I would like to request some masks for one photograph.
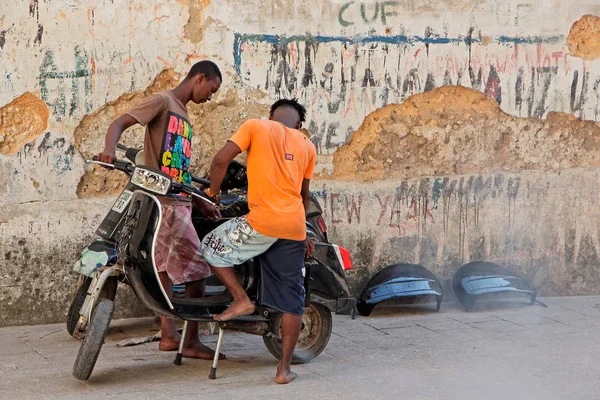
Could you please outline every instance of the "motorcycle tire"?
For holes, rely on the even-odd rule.
[[[322,305],[315,303],[311,303],[306,309],[302,318],[302,329],[291,362],[293,364],[303,364],[317,357],[325,348],[330,338],[332,331],[332,320],[331,311]],[[281,355],[281,343],[269,337],[263,336],[263,340],[267,349],[275,358],[280,359]],[[270,324],[271,333],[281,338],[281,322],[282,314],[278,314],[271,319]]]
[[[90,277],[85,277],[83,283],[79,286],[71,303],[68,311],[66,320],[67,330],[70,336],[76,338],[73,334],[79,320],[80,315],[80,311],[85,301],[86,295],[92,280]],[[114,277],[110,277],[106,281],[99,298],[106,298],[114,301],[116,295],[118,280]]]
[[[85,381],[89,378],[95,366],[111,321],[114,309],[114,302],[108,299],[102,297],[98,302],[93,312],[88,331],[82,342],[76,359],[73,368],[72,374],[76,379]]]

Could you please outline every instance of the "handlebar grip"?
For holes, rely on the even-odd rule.
[[[116,148],[121,150],[126,151],[130,149],[126,146],[120,143],[119,142],[116,146]]]
[[[210,186],[210,182],[209,180],[197,177],[198,176],[191,175],[192,179],[192,181],[200,184],[204,186]]]
[[[97,154],[96,156],[95,154],[92,158],[93,161],[99,161]]]

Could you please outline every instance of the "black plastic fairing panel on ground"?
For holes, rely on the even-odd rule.
[[[360,314],[364,316],[369,316],[375,306],[383,301],[392,299],[430,295],[435,296],[437,304],[436,309],[439,311],[443,295],[442,287],[435,275],[421,265],[411,264],[397,264],[385,268],[377,273],[368,283],[362,292],[357,305],[357,309]]]
[[[467,311],[471,310],[475,304],[476,299],[484,295],[505,293],[506,294],[522,294],[529,298],[532,305],[536,302],[536,290],[532,288],[526,280],[518,276],[514,273],[495,263],[479,261],[466,264],[457,270],[452,279],[452,288],[455,296],[459,304]]]

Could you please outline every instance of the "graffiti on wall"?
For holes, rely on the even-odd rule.
[[[319,154],[329,154],[346,141],[367,114],[390,103],[400,103],[410,95],[429,91],[442,85],[461,85],[481,91],[496,99],[504,111],[517,116],[542,118],[550,111],[560,111],[572,113],[581,118],[600,120],[600,71],[587,66],[586,61],[570,57],[563,36],[539,37],[512,37],[502,36],[491,38],[475,36],[472,28],[462,37],[442,37],[428,29],[423,36],[393,35],[373,35],[362,37],[324,36],[291,36],[236,34],[234,42],[234,60],[237,73],[249,85],[266,91],[275,98],[292,96],[300,98],[309,108],[308,125]]]

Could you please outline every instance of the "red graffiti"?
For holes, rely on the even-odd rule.
[[[391,195],[387,195],[383,203],[382,204],[382,200],[379,195],[376,194],[375,196],[378,200],[381,211],[376,225],[380,225],[383,218],[387,211],[388,203],[390,196]]]
[[[347,195],[346,197],[345,195],[347,213],[348,215],[348,223],[352,225],[352,214],[356,215],[356,220],[360,225],[360,216],[362,201],[362,194],[358,196],[358,202],[356,202],[354,195],[350,196],[350,201]]]

